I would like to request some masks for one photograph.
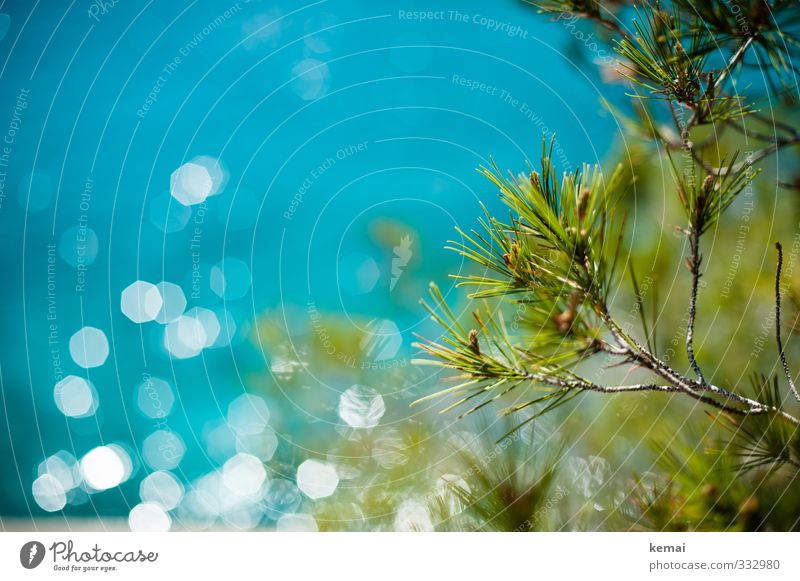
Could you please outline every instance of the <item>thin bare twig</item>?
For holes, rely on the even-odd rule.
[[[700,266],[702,259],[699,252],[699,240],[700,234],[698,228],[692,227],[689,233],[690,252],[690,256],[687,263],[689,267],[692,279],[689,308],[689,315],[687,324],[686,343],[687,355],[691,366],[701,384],[705,384],[706,382],[695,357],[693,341],[697,306],[697,298],[700,275]]]
[[[791,374],[784,351],[781,333],[781,302],[780,281],[783,259],[783,252],[782,245],[777,241],[775,245],[778,253],[778,257],[775,281],[775,310],[776,340],[779,353],[785,375],[790,389],[795,398],[800,402],[800,395]]]
[[[702,383],[689,379],[652,354],[631,337],[622,332],[618,325],[609,314],[607,307],[602,304],[599,308],[599,315],[618,343],[623,343],[621,347],[606,351],[610,353],[624,357],[642,367],[648,369],[682,392],[699,401],[731,413],[742,415],[758,415],[768,413],[773,413],[794,424],[800,426],[800,419],[774,406],[769,406],[726,389],[706,382]],[[719,397],[724,401],[707,396],[702,392],[710,392]],[[625,351],[624,356],[619,350]]]

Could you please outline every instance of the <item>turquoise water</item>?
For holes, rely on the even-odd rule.
[[[600,83],[589,46],[523,4],[511,1],[456,3],[458,12],[441,2],[137,2],[3,2],[0,6],[0,130],[5,142],[0,150],[0,235],[3,245],[0,449],[0,516],[125,515],[139,500],[141,480],[154,469],[170,470],[184,484],[225,463],[227,451],[211,451],[209,432],[237,421],[228,408],[232,401],[245,402],[245,421],[256,421],[262,400],[279,421],[277,454],[289,465],[301,462],[305,451],[290,446],[294,434],[316,429],[305,412],[273,390],[258,400],[240,399],[293,369],[271,344],[258,340],[254,331],[259,317],[277,315],[289,332],[319,333],[313,313],[337,314],[356,327],[368,320],[382,340],[365,348],[377,361],[408,361],[414,331],[430,330],[417,303],[431,279],[450,289],[446,274],[461,268],[457,256],[443,249],[457,224],[469,228],[480,213],[480,199],[497,211],[496,194],[474,170],[492,156],[500,166],[524,171],[526,159],[538,159],[542,138],[556,133],[557,156],[565,168],[603,160],[617,128],[598,103]],[[126,296],[139,318],[160,320],[137,323],[123,312],[124,290],[137,281],[178,285],[187,301],[184,308],[173,286]],[[303,383],[336,413],[337,378],[309,378]],[[122,455],[120,475],[99,456],[83,463],[83,485],[73,463],[104,444]]]

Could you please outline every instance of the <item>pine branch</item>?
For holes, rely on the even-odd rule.
[[[789,37],[777,24],[778,12],[787,19],[796,16],[789,6],[774,7],[775,14],[750,15],[753,19],[746,34],[740,34],[742,23],[731,20],[731,14],[715,7],[700,14],[692,3],[675,2],[673,14],[669,14],[649,4],[637,11],[638,19],[634,20],[635,35],[633,39],[619,30],[622,39],[616,42],[617,51],[626,60],[619,64],[627,69],[629,79],[666,99],[670,106],[673,99],[691,111],[691,118],[683,125],[673,115],[679,140],[672,140],[656,129],[657,136],[673,150],[685,149],[711,174],[723,175],[728,171],[737,172],[748,164],[753,164],[784,148],[800,143],[800,133],[787,125],[789,136],[767,139],[771,144],[750,154],[747,161],[733,167],[716,167],[704,161],[698,151],[703,145],[696,145],[688,137],[691,131],[700,124],[729,122],[757,112],[739,96],[722,95],[720,90],[736,68],[744,62],[746,54],[757,47],[766,51],[766,55],[777,68],[787,68],[793,65],[782,56],[771,49],[770,34],[781,34],[781,43],[786,43]],[[713,47],[716,51],[733,41],[737,42],[724,66],[716,71],[705,71],[707,55]],[[710,24],[719,30],[713,46],[704,42]],[[596,14],[588,13],[583,15],[601,23]],[[681,23],[687,16],[694,22],[687,26]],[[688,40],[688,48],[683,45]]]
[[[466,332],[464,337],[445,338],[446,345],[425,339],[416,345],[435,357],[433,360],[414,360],[418,364],[432,364],[460,371],[465,374],[458,385],[417,400],[413,405],[446,395],[465,394],[455,403],[446,408],[443,413],[490,392],[494,395],[463,413],[461,417],[472,413],[521,386],[551,386],[559,390],[507,409],[507,414],[541,403],[549,404],[537,416],[553,410],[569,401],[581,392],[588,391],[612,394],[646,391],[681,393],[724,412],[737,415],[774,415],[799,426],[800,420],[774,405],[765,404],[706,382],[702,383],[685,377],[621,332],[618,325],[607,314],[604,319],[620,347],[615,347],[601,341],[593,347],[593,351],[604,351],[624,358],[631,363],[649,369],[668,383],[664,384],[647,383],[617,386],[601,385],[576,375],[567,368],[543,358],[525,358],[526,354],[516,350],[507,334],[501,331],[501,336],[491,335],[487,343],[496,350],[493,355],[480,348],[477,331]],[[503,326],[493,323],[488,329],[497,333]],[[448,325],[452,334],[456,325]],[[442,301],[442,308],[452,313]]]
[[[461,397],[446,410],[468,403],[472,406],[461,415],[468,415],[520,388],[553,388],[544,395],[507,408],[506,414],[540,404],[544,406],[534,417],[551,411],[588,391],[610,394],[643,391],[679,393],[733,415],[774,415],[799,426],[800,421],[775,405],[763,403],[705,381],[694,357],[693,337],[701,259],[699,248],[700,236],[711,227],[754,176],[750,171],[707,176],[699,186],[674,167],[680,199],[687,214],[690,255],[687,262],[693,277],[686,348],[697,380],[678,372],[630,336],[611,316],[605,295],[612,277],[608,263],[605,230],[611,226],[608,199],[615,199],[624,183],[616,176],[604,183],[601,173],[586,170],[558,179],[551,161],[551,149],[544,148],[541,173],[532,172],[529,178],[501,178],[497,169],[483,172],[499,189],[501,197],[511,211],[510,226],[488,217],[482,221],[486,235],[465,236],[469,244],[454,245],[454,249],[480,266],[495,272],[497,276],[461,276],[461,284],[488,286],[492,297],[520,293],[529,321],[539,331],[531,344],[520,347],[520,338],[511,336],[500,309],[472,313],[478,327],[467,330],[446,303],[437,286],[431,285],[432,304],[423,303],[430,314],[447,332],[439,342],[422,338],[418,346],[434,358],[417,362],[443,366],[460,372],[459,384],[419,401],[452,393]],[[619,357],[633,367],[647,368],[664,382],[616,386],[599,384],[574,374],[572,366],[601,352]],[[488,296],[479,288],[471,297]],[[611,342],[604,339],[602,329],[610,334]]]
[[[764,435],[770,442],[762,449],[757,441],[747,443],[745,462],[791,464],[798,462],[798,454],[786,451],[800,419],[783,409],[777,385],[749,393],[715,384],[705,378],[695,355],[695,336],[702,260],[701,240],[758,174],[753,165],[780,150],[800,143],[800,132],[788,123],[775,122],[776,134],[752,133],[764,146],[740,160],[737,152],[713,163],[703,158],[706,148],[720,144],[720,130],[731,125],[741,132],[743,119],[764,120],[748,99],[735,93],[735,77],[748,63],[750,54],[777,69],[792,71],[795,66],[775,47],[780,43],[796,51],[800,44],[780,29],[778,22],[800,16],[796,4],[776,3],[766,13],[758,7],[745,11],[748,28],[726,7],[714,2],[700,10],[692,0],[638,4],[631,36],[613,19],[617,13],[596,0],[537,3],[543,11],[591,19],[620,37],[614,40],[626,78],[643,93],[631,95],[637,118],[626,120],[632,134],[646,140],[656,137],[666,148],[675,177],[678,197],[686,215],[689,252],[686,261],[691,277],[685,345],[691,372],[678,371],[658,356],[656,340],[642,317],[646,346],[642,346],[611,314],[609,302],[624,233],[613,211],[625,183],[619,169],[606,181],[597,168],[584,167],[560,178],[552,163],[552,146],[543,145],[541,170],[522,176],[503,176],[495,165],[481,172],[497,186],[511,216],[501,222],[487,213],[479,230],[466,233],[450,246],[481,269],[455,278],[472,289],[471,298],[498,298],[498,305],[474,316],[478,327],[467,330],[443,303],[428,307],[434,319],[442,321],[447,332],[439,341],[422,340],[420,346],[434,359],[425,361],[457,371],[458,385],[423,399],[449,394],[459,396],[453,406],[467,406],[464,416],[520,390],[524,395],[502,413],[534,409],[531,419],[555,410],[588,391],[610,395],[637,392],[681,394],[703,404],[739,426],[746,426],[753,438]],[[653,376],[644,382],[616,386],[577,375],[576,365],[600,354],[620,360],[614,365],[646,370]],[[793,396],[800,398],[790,374],[780,333],[780,277],[782,254],[780,248],[776,284],[776,335],[780,358]],[[513,329],[534,330],[534,334],[510,334],[503,317],[503,300],[516,302]],[[665,101],[675,127],[662,128],[653,121],[661,118],[655,106]],[[679,168],[670,154],[673,150],[688,153],[689,165]],[[694,142],[694,131],[714,124],[714,134]],[[639,311],[643,307],[635,273],[630,272]],[[724,54],[721,67],[712,65],[711,54]]]

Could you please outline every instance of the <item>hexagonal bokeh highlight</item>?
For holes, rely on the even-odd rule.
[[[128,521],[131,532],[167,532],[171,527],[171,518],[164,508],[157,503],[143,502],[133,507],[130,511]]]
[[[267,478],[266,470],[262,462],[256,457],[249,454],[239,453],[225,462],[222,470],[223,480],[227,488],[238,496],[252,496],[258,494]]]
[[[156,470],[171,470],[177,467],[182,460],[186,450],[185,444],[178,434],[170,430],[157,430],[148,436],[142,444],[142,454],[147,465]]]
[[[298,467],[296,476],[297,486],[305,495],[312,499],[318,499],[327,497],[333,494],[338,486],[339,482],[339,478],[334,467],[326,463],[311,459],[305,461]]]
[[[182,165],[171,174],[170,181],[170,193],[177,201],[185,206],[189,206],[202,203],[211,193],[214,186],[212,177],[207,168],[200,164],[190,162]]]
[[[154,321],[161,311],[163,304],[163,300],[160,292],[157,286],[145,281],[137,280],[122,291],[120,302],[122,311],[125,316],[135,323],[143,323]]]
[[[343,292],[350,295],[361,295],[371,292],[375,287],[381,276],[380,270],[378,265],[374,258],[365,254],[356,252],[347,255],[340,260],[338,267],[338,282]]]
[[[200,307],[194,307],[186,312],[186,316],[190,317],[199,322],[202,327],[205,338],[202,346],[208,348],[214,346],[220,334],[221,326],[217,314],[210,310]]]
[[[98,328],[86,326],[81,329],[70,337],[69,346],[70,354],[74,362],[81,367],[86,368],[91,368],[98,367],[104,364],[109,354],[109,345],[105,334]]]
[[[251,275],[249,267],[244,261],[234,258],[227,257],[212,267],[210,273],[210,286],[213,292],[225,300],[236,300],[245,296],[249,290],[251,285]]]
[[[184,312],[188,303],[182,289],[179,285],[172,283],[163,281],[156,285],[161,296],[162,302],[161,308],[156,316],[155,320],[163,325],[177,320]]]
[[[120,446],[109,445],[94,448],[80,459],[80,468],[83,479],[90,488],[96,491],[103,491],[117,486],[129,478],[131,461],[127,454]]]
[[[359,429],[376,427],[386,411],[384,400],[381,395],[374,389],[363,385],[356,384],[341,394],[339,399],[338,410],[339,416],[348,426]]]
[[[174,394],[171,384],[165,380],[155,377],[148,377],[138,385],[136,392],[137,408],[146,416],[153,419],[159,419],[167,416],[171,413],[175,400]]]
[[[360,344],[365,357],[378,361],[386,360],[395,358],[402,345],[402,336],[398,327],[393,321],[386,319],[374,319],[367,324],[366,328],[366,332]]]
[[[54,392],[54,399],[57,407],[66,417],[78,418],[91,417],[95,412],[99,404],[97,391],[89,381],[83,378],[69,374],[55,385]]]
[[[262,433],[267,427],[270,417],[270,413],[267,405],[263,398],[250,394],[242,394],[235,399],[229,404],[227,417],[229,426],[239,435],[254,435]]]
[[[158,504],[163,509],[167,511],[175,509],[180,503],[184,495],[184,488],[174,475],[166,471],[157,471],[150,474],[141,481],[139,490],[142,502]]]

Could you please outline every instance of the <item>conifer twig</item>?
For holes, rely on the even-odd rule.
[[[689,234],[690,252],[690,256],[687,263],[692,277],[689,310],[689,315],[687,324],[686,343],[687,355],[691,366],[700,382],[706,384],[704,377],[695,357],[693,342],[694,336],[694,329],[696,316],[697,298],[700,275],[700,265],[702,259],[699,252],[699,233],[696,228],[691,228]]]
[[[768,405],[718,386],[706,382],[702,383],[690,379],[684,376],[659,359],[631,338],[624,338],[627,346],[624,350],[628,359],[642,367],[646,368],[667,381],[675,387],[675,391],[683,392],[693,398],[729,413],[741,415],[758,415],[772,412],[793,424],[800,426],[800,419],[772,405]],[[604,319],[610,328],[617,327],[616,323],[608,316]],[[702,394],[703,391],[708,391],[725,400],[718,400]],[[730,404],[731,402],[744,406],[744,409]]]
[[[783,346],[781,331],[781,301],[780,282],[783,259],[783,252],[782,245],[777,241],[775,245],[778,253],[778,257],[775,281],[775,312],[776,340],[779,354],[787,381],[790,389],[795,398],[800,402],[800,395],[791,374],[787,361]]]

